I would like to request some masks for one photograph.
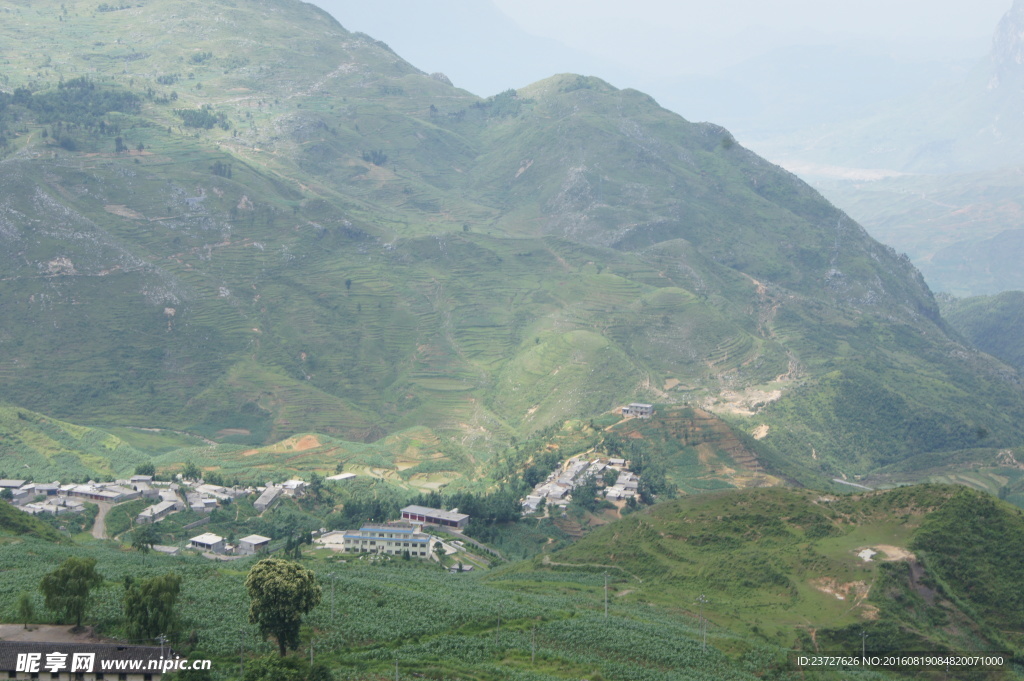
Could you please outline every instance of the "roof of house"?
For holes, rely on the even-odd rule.
[[[272,500],[282,493],[282,487],[268,486],[258,499],[256,503],[266,503]]]
[[[270,542],[272,540],[270,538],[253,534],[255,535],[250,535],[239,540],[241,544],[241,542],[252,544],[261,544]]]
[[[193,542],[211,545],[223,541],[223,538],[213,533],[204,533],[204,534],[191,538],[189,542]]]
[[[140,512],[139,516],[147,516],[159,514],[175,507],[175,503],[171,501],[163,501],[148,507],[141,512]]]
[[[415,505],[411,505],[401,509],[402,513],[409,513],[443,519],[457,522],[469,518],[466,514]]]

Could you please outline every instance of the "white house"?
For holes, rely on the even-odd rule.
[[[202,551],[220,554],[225,553],[225,539],[213,533],[205,533],[190,539],[190,547]]]
[[[252,555],[266,550],[272,540],[270,538],[257,535],[250,535],[239,540],[238,553],[246,555]]]

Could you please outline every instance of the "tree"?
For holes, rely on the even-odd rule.
[[[171,573],[142,581],[127,584],[124,598],[126,631],[129,638],[134,640],[153,639],[162,634],[173,637],[179,631],[180,621],[175,608],[177,598],[180,592],[181,576]]]
[[[90,591],[102,584],[103,578],[96,570],[96,558],[87,558],[71,557],[64,561],[58,568],[44,576],[40,583],[40,590],[44,596],[46,608],[57,613],[65,620],[74,619],[77,628],[81,626],[82,620],[88,609]]]
[[[151,462],[140,464],[135,468],[135,475],[144,475],[155,476],[156,472],[155,465]]]
[[[439,540],[435,540],[433,551],[442,567],[444,566],[443,560],[445,553],[445,549],[443,543]]]
[[[145,525],[135,531],[133,535],[132,548],[142,552],[144,556],[144,565],[145,563],[145,557],[157,542],[159,538],[155,526],[151,525]]]
[[[24,628],[27,629],[27,625],[35,617],[35,609],[30,594],[23,592],[19,597],[17,604],[18,619],[23,622]]]
[[[10,488],[5,488],[2,490],[0,490],[0,499],[4,500],[9,502],[13,500],[13,493]]]
[[[288,648],[297,649],[299,641],[299,631],[303,615],[313,609],[321,600],[322,592],[313,572],[294,562],[276,558],[267,558],[256,563],[250,571],[245,583],[250,599],[249,622],[258,625],[261,634],[265,639],[269,634],[277,639],[280,656],[285,656]]]
[[[182,478],[190,480],[196,480],[200,479],[202,475],[199,469],[192,460],[186,463],[186,464],[182,474]]]

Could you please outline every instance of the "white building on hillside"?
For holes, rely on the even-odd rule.
[[[344,532],[344,552],[360,552],[399,555],[408,552],[412,557],[426,558],[431,556],[432,540],[430,535],[419,531],[418,526],[405,522],[391,522],[380,524],[366,523],[358,530],[352,530]]]

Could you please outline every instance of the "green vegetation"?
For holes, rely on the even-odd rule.
[[[257,625],[262,636],[273,636],[277,641],[280,656],[284,657],[288,649],[296,650],[299,642],[299,632],[303,616],[320,603],[322,591],[313,573],[296,563],[274,558],[267,558],[256,563],[249,571],[245,584],[250,599],[249,622]]]
[[[1024,323],[1024,293],[1017,291],[1007,291],[997,295],[958,299],[948,296],[939,297],[944,317],[953,328],[978,348],[1019,369],[1024,369],[1024,342],[1019,331]]]
[[[34,516],[27,514],[5,502],[0,501],[0,535],[11,536],[32,536],[52,541],[61,541],[62,537],[52,526]]]
[[[321,597],[294,631],[299,653],[283,669],[268,659],[272,649],[247,620],[246,577],[260,562],[255,557],[223,564],[189,556],[142,555],[106,544],[60,545],[34,538],[0,544],[6,579],[0,587],[0,609],[16,613],[21,596],[33,590],[49,564],[89,556],[107,579],[93,588],[93,606],[85,620],[107,633],[127,636],[137,610],[120,605],[140,598],[144,585],[163,583],[171,572],[181,578],[177,599],[148,598],[150,605],[171,600],[181,626],[175,649],[215,660],[214,669],[225,679],[237,679],[239,646],[243,647],[246,669],[312,674],[303,664],[311,635],[317,664],[337,678],[368,679],[393,675],[396,659],[402,676],[414,673],[453,678],[555,680],[594,678],[664,681],[806,677],[792,665],[790,651],[815,649],[854,652],[865,630],[869,652],[906,651],[1017,650],[1019,562],[1012,559],[1024,537],[1024,521],[1017,510],[977,492],[949,486],[919,486],[846,498],[786,489],[729,491],[659,504],[597,530],[571,547],[481,573],[453,575],[431,563],[393,558],[342,561],[324,549],[307,548],[299,554],[306,581],[315,579]],[[708,651],[702,651],[697,598],[707,595]],[[813,676],[821,679],[893,678],[883,673],[834,672]],[[608,579],[609,617],[604,617],[605,575]],[[877,552],[868,563],[859,554],[867,548]],[[1016,678],[999,672],[984,679]],[[168,611],[149,607],[147,616]]]
[[[132,528],[136,517],[147,507],[155,503],[150,499],[138,499],[117,505],[108,512],[105,520],[106,532],[109,537],[118,537]]]
[[[151,640],[163,635],[175,640],[180,629],[180,621],[176,608],[176,603],[180,592],[181,577],[173,572],[137,582],[129,578],[126,582],[124,601],[125,623],[125,631],[130,640]]]
[[[65,621],[73,621],[77,627],[81,627],[83,619],[89,608],[91,591],[103,584],[103,578],[96,570],[96,559],[71,557],[65,560],[59,567],[43,576],[39,588],[45,599],[46,609],[56,613]]]
[[[25,56],[11,57],[2,101],[6,164],[0,188],[13,210],[53,229],[30,231],[23,220],[8,224],[0,267],[5,324],[2,397],[37,419],[61,418],[101,428],[122,442],[104,456],[92,442],[30,442],[0,417],[0,439],[39,476],[121,474],[156,456],[156,469],[172,473],[187,462],[250,479],[293,471],[329,472],[342,463],[425,492],[457,479],[491,475],[507,444],[570,418],[591,418],[631,399],[710,406],[748,433],[763,424],[771,428],[756,456],[766,470],[805,481],[866,472],[909,453],[941,454],[976,446],[969,433],[986,432],[985,447],[1011,447],[1020,440],[1024,402],[984,356],[962,352],[937,321],[936,304],[908,262],[875,242],[804,184],[746,151],[718,126],[689,123],[633,90],[618,90],[598,79],[565,75],[483,100],[419,72],[374,39],[346,31],[318,10],[293,2],[276,7],[274,20],[218,0],[202,6],[155,0],[130,12],[74,9],[53,26],[27,11],[0,27],[0,39],[61,58],[42,68]],[[266,445],[316,433],[317,451],[296,450],[285,460]],[[692,491],[731,483],[708,472]],[[175,451],[206,439],[222,446],[215,451]],[[127,31],[136,37],[130,49],[116,38]],[[896,413],[911,429],[893,432]]]

